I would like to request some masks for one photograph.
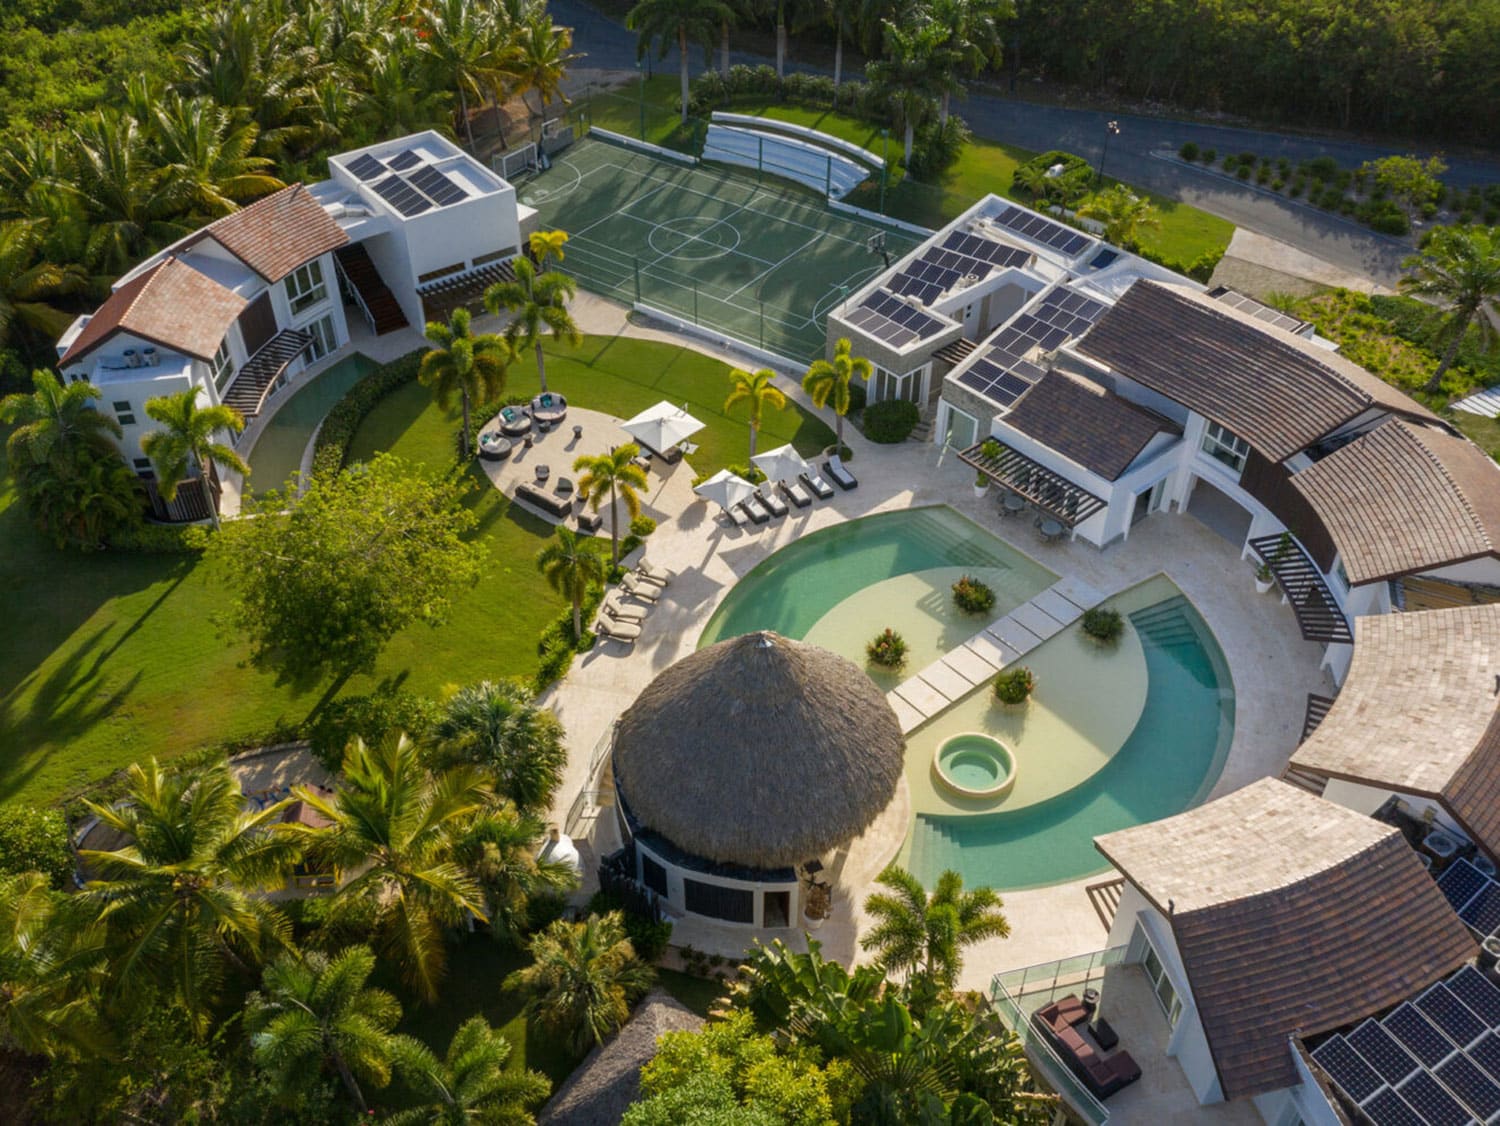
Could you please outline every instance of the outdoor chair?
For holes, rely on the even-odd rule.
[[[778,487],[788,500],[798,508],[808,508],[812,503],[812,498],[801,482],[794,480],[790,482],[784,481],[778,482]]]
[[[642,580],[633,575],[627,575],[621,580],[620,589],[630,596],[648,602],[657,602],[661,595],[662,588]]]
[[[540,424],[544,423],[549,426],[561,423],[566,417],[567,405],[563,396],[549,391],[537,396],[531,401],[530,412],[533,418]]]
[[[857,487],[858,481],[844,466],[840,457],[834,455],[824,462],[823,468],[833,482],[846,491],[851,491]]]
[[[761,486],[753,499],[757,500],[769,510],[772,516],[779,518],[784,517],[790,512],[786,503],[773,491],[768,491],[768,483]]]
[[[800,475],[802,482],[820,499],[826,500],[834,497],[834,490],[817,472],[806,472]]]
[[[612,619],[602,614],[594,626],[596,635],[603,639],[616,640],[628,644],[633,644],[641,635],[641,627],[635,624]]]
[[[601,531],[603,520],[600,515],[581,510],[576,517],[576,521],[579,531],[591,535]]]
[[[652,564],[649,560],[642,558],[635,568],[635,573],[645,580],[664,587],[668,585],[675,574],[669,569]]]
[[[611,595],[602,602],[602,611],[613,619],[634,622],[643,622],[648,612],[646,607],[632,606],[624,604],[617,595]]]
[[[770,513],[762,507],[753,503],[753,497],[733,507],[745,514],[751,523],[761,525],[768,523],[770,519]]]
[[[526,435],[531,431],[533,424],[532,420],[523,409],[508,406],[501,409],[498,416],[501,424],[500,429],[502,434],[508,437],[516,437]]]

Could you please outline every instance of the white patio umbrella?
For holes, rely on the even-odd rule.
[[[756,486],[727,469],[723,469],[694,488],[696,494],[710,501],[719,504],[726,512],[756,493]]]
[[[789,444],[758,454],[752,458],[753,464],[765,474],[768,481],[795,481],[801,473],[812,473],[812,466]]]
[[[704,428],[704,423],[688,413],[685,408],[662,401],[621,424],[623,429],[648,450],[663,454],[669,449],[686,440]]]

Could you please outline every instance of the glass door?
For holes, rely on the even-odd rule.
[[[949,406],[947,414],[947,425],[944,441],[948,447],[959,450],[970,449],[977,441],[977,433],[978,423],[976,418]]]

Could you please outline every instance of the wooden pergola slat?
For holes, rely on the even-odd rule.
[[[985,443],[981,442],[960,452],[959,459],[1013,491],[1054,517],[1069,528],[1073,528],[1107,506],[1105,501],[1009,446],[997,442],[1001,451],[996,457],[987,457],[982,453]]]

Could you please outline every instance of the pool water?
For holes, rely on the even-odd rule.
[[[997,738],[978,732],[966,732],[949,738],[940,745],[935,761],[935,769],[945,784],[976,798],[1001,797],[1015,782],[1015,766],[1013,756]]]
[[[290,397],[283,401],[246,456],[252,472],[249,482],[249,492],[265,492],[282,488],[300,468],[308,442],[326,414],[353,386],[379,366],[373,359],[356,352],[315,375],[305,383],[289,386]]]

